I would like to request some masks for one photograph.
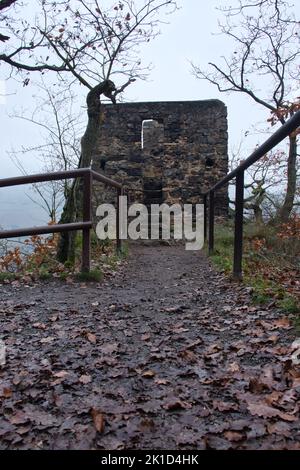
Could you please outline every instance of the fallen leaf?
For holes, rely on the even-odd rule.
[[[229,402],[226,402],[215,400],[213,402],[213,408],[217,410],[222,412],[227,411],[233,411],[238,410],[238,408],[237,404]]]
[[[91,342],[92,344],[96,344],[97,340],[96,335],[92,333],[88,333],[90,332],[86,333],[86,337],[90,343]]]
[[[68,372],[64,370],[57,372],[53,374],[54,377],[59,378],[64,378],[69,375],[69,372]]]
[[[151,370],[148,370],[142,373],[143,378],[144,377],[147,378],[151,378],[155,376],[155,372]]]
[[[270,424],[267,425],[267,429],[270,434],[276,434],[282,436],[289,437],[291,434],[290,426],[288,423],[281,421],[278,422]]]
[[[2,437],[10,433],[15,431],[15,426],[10,423],[7,421],[3,419],[1,419],[0,424],[0,437]]]
[[[228,440],[220,438],[221,437],[215,436],[209,436],[205,438],[206,444],[208,449],[223,450],[228,450],[232,447]]]
[[[265,401],[266,401],[268,405],[272,405],[278,403],[280,398],[282,397],[282,393],[277,391],[273,391],[273,392],[265,397]]]
[[[0,396],[4,398],[11,398],[13,393],[11,389],[12,388],[6,387],[4,386],[0,392]]]
[[[244,437],[242,433],[230,431],[228,431],[224,433],[225,438],[231,442],[238,442],[244,439]]]
[[[241,371],[240,370],[240,365],[236,362],[234,362],[229,364],[227,369],[228,371],[233,373]]]
[[[34,328],[41,329],[45,330],[46,328],[46,324],[44,323],[35,323],[32,325]]]
[[[232,306],[224,306],[222,310],[227,313],[231,312],[232,310]]]
[[[89,375],[81,375],[79,379],[79,382],[83,384],[87,384],[91,382],[92,381],[92,377]]]
[[[167,381],[169,380],[156,378],[154,381],[155,384],[160,385],[166,385],[171,382]]]
[[[248,420],[244,419],[240,419],[232,422],[229,427],[231,431],[242,431],[247,428],[250,428],[250,425]]]
[[[276,329],[279,328],[287,329],[291,328],[291,323],[289,319],[290,318],[285,317],[274,321],[274,326]]]
[[[101,351],[106,354],[110,354],[117,351],[118,349],[118,343],[106,343],[101,346]]]
[[[91,409],[91,414],[93,419],[94,425],[96,429],[99,433],[103,433],[104,431],[105,425],[105,421],[104,416],[102,412],[94,408]]]
[[[253,403],[249,403],[248,405],[248,409],[252,415],[255,415],[260,416],[266,418],[280,417],[282,419],[286,421],[296,421],[297,417],[288,413],[281,412],[281,411],[273,407],[268,406],[268,405]]]
[[[176,306],[174,307],[166,307],[161,309],[162,312],[171,313],[175,313],[180,312],[185,308],[182,306]]]
[[[279,339],[279,334],[272,334],[274,335],[270,335],[268,338],[268,341],[273,343],[277,343]]]
[[[189,403],[182,401],[179,399],[174,398],[174,399],[169,401],[162,406],[165,410],[170,411],[182,409],[191,409],[192,407],[193,406]]]
[[[10,423],[15,425],[24,424],[28,422],[29,420],[28,415],[27,417],[23,411],[18,411],[12,415],[9,419]]]
[[[147,334],[143,334],[141,337],[142,342],[143,341],[147,341],[150,340],[151,336],[149,333],[145,333]]]
[[[43,337],[40,341],[40,343],[45,344],[47,344],[52,342],[56,339],[53,337],[49,337],[51,336],[44,338]]]
[[[186,345],[184,349],[181,350],[183,351],[189,349],[193,349],[198,345],[202,344],[204,342],[200,339],[199,339],[195,341],[187,345]]]
[[[191,363],[193,363],[197,362],[197,358],[196,354],[192,351],[188,350],[184,350],[179,353],[179,356],[186,360],[187,361]]]
[[[172,327],[172,332],[176,334],[185,333],[183,332],[188,332],[189,330],[189,329],[182,327],[174,327],[173,329]]]

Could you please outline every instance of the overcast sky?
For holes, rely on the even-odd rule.
[[[162,26],[162,34],[142,50],[144,62],[154,64],[149,80],[134,83],[128,90],[125,97],[126,101],[165,101],[219,99],[227,104],[228,112],[229,134],[229,151],[238,144],[242,136],[253,124],[264,121],[269,115],[248,98],[240,94],[220,94],[215,87],[204,80],[197,80],[192,74],[190,60],[204,68],[209,61],[218,61],[222,55],[229,54],[232,49],[232,44],[222,36],[214,34],[218,31],[218,20],[222,15],[215,7],[233,4],[234,0],[230,1],[224,0],[179,0],[180,10],[169,18],[170,23]],[[9,118],[7,114],[21,107],[28,109],[35,104],[32,96],[37,91],[30,86],[24,88],[11,80],[4,83],[3,78],[3,71],[0,67],[0,81],[2,77],[2,87],[9,96],[4,99],[0,97],[1,141],[1,162],[0,177],[14,176],[18,174],[18,170],[11,161],[7,153],[12,147],[16,148],[36,142],[38,138],[38,130],[22,121]],[[0,190],[0,225],[6,225],[10,218],[10,213],[12,208],[17,211],[18,225],[23,224],[25,219],[30,220],[32,214],[35,224],[36,219],[40,219],[40,212],[35,210],[31,212],[32,204],[23,198],[20,207],[20,191],[22,195],[26,187],[22,187],[12,190]],[[244,141],[245,156],[246,158],[255,144],[264,140],[262,135]],[[34,173],[39,171],[39,163],[27,157],[24,166]],[[300,10],[300,1],[296,0],[296,8]],[[82,101],[83,105],[85,99],[83,90]]]

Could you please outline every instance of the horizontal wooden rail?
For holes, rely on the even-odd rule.
[[[58,180],[73,179],[78,177],[82,177],[90,172],[91,170],[87,168],[83,168],[81,169],[64,171],[49,173],[37,174],[31,175],[27,175],[16,177],[1,179],[0,182],[0,187],[5,187],[37,183],[53,181]]]
[[[267,140],[261,145],[244,161],[240,165],[219,181],[211,188],[207,192],[208,195],[210,191],[215,191],[219,189],[230,181],[235,178],[240,171],[244,171],[255,163],[281,142],[293,132],[300,126],[300,111],[298,111]]]
[[[86,229],[92,229],[92,222],[77,222],[79,223],[57,224],[25,228],[0,231],[0,239],[13,238],[21,237],[25,236],[45,234],[56,233],[68,231],[74,231]]]
[[[209,195],[209,218],[208,222],[209,242],[209,253],[212,254],[214,250],[214,227],[215,205],[215,192],[219,189],[223,187],[236,177],[235,215],[234,247],[233,277],[236,279],[242,279],[243,236],[243,222],[244,200],[244,173],[248,168],[258,161],[277,145],[294,132],[300,127],[300,111],[297,111],[294,115],[260,146],[245,160],[240,165],[219,181],[207,191],[205,199],[205,205]],[[205,210],[205,232],[206,230],[206,212]]]
[[[122,184],[119,183],[94,171],[95,170],[91,170],[91,174],[94,180],[107,184],[118,189],[120,189],[122,188]]]
[[[117,196],[118,215],[119,213],[119,197],[122,193],[122,185],[115,181],[88,168],[81,168],[73,170],[22,176],[2,179],[0,181],[0,188],[28,184],[32,184],[53,181],[78,178],[79,177],[84,179],[83,190],[83,221],[74,223],[62,224],[57,224],[44,226],[5,230],[0,231],[0,239],[16,238],[26,236],[82,230],[83,234],[82,255],[82,271],[87,273],[90,269],[90,231],[93,225],[92,220],[91,206],[92,200],[92,186],[93,180],[107,184],[117,189]],[[117,236],[117,250],[121,250],[121,241],[118,229]]]

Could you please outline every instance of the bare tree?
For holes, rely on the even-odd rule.
[[[193,64],[193,71],[198,78],[207,80],[216,86],[220,92],[231,92],[242,93],[271,113],[271,121],[275,118],[276,122],[283,124],[295,111],[294,101],[297,84],[294,77],[300,62],[299,35],[299,22],[296,18],[291,5],[286,0],[239,0],[236,7],[229,7],[222,10],[225,16],[224,24],[220,24],[220,31],[235,44],[235,48],[230,57],[223,57],[223,64],[210,63],[210,69],[206,71]],[[297,186],[297,133],[289,135],[289,148],[287,160],[287,186],[283,204],[278,214],[283,221],[287,220],[293,208]],[[262,87],[265,79],[266,85]]]
[[[0,12],[8,8],[17,2],[15,1],[17,0],[0,0]],[[9,36],[4,35],[0,33],[0,42],[4,42],[8,40],[9,40]]]
[[[17,22],[6,21],[6,28],[12,39],[7,44],[7,48],[0,56],[0,61],[7,64],[18,77],[22,73],[23,84],[28,86],[31,72],[43,73],[54,72],[61,81],[68,81],[69,86],[79,84],[88,90],[86,101],[88,120],[86,129],[81,141],[81,154],[79,166],[86,167],[90,165],[100,124],[101,105],[100,100],[101,95],[115,103],[119,95],[138,78],[145,78],[150,70],[143,65],[141,59],[140,47],[158,35],[163,13],[170,13],[176,9],[176,0],[123,0],[106,2],[107,8],[97,0],[63,0],[58,2],[47,0],[37,0],[30,5],[31,11],[35,7],[37,13],[33,21],[27,20],[25,11],[22,19]],[[61,221],[69,222],[79,218],[81,211],[81,186],[75,183],[71,194],[66,202]],[[68,234],[63,234],[58,255],[61,261],[74,257],[74,238]]]
[[[68,88],[57,93],[55,87],[50,88],[45,84],[37,84],[40,91],[35,97],[36,108],[31,113],[23,111],[9,115],[10,117],[20,119],[39,128],[40,141],[34,145],[24,146],[19,149],[13,148],[9,153],[12,160],[23,175],[28,174],[26,167],[26,159],[33,157],[41,162],[41,169],[44,173],[74,169],[78,167],[80,156],[80,137],[84,125],[82,112],[76,111],[76,99],[73,93]],[[70,180],[63,180],[31,185],[35,196],[34,198],[29,192],[28,197],[48,214],[50,221],[57,221],[62,208],[70,193],[72,185]]]
[[[272,223],[275,215],[278,209],[278,196],[279,188],[283,188],[286,181],[286,158],[285,154],[282,150],[276,149],[267,154],[257,162],[246,170],[245,175],[245,191],[244,206],[249,215],[253,214],[255,222],[260,225],[264,223],[264,216],[267,216],[268,222]],[[232,170],[242,163],[241,152],[243,142],[242,139],[237,149],[233,152],[230,161],[230,169]],[[230,200],[230,204],[235,205],[235,200]],[[235,185],[235,181],[229,184]],[[267,206],[268,210],[264,210]]]

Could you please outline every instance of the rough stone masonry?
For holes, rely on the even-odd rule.
[[[202,203],[202,194],[228,172],[227,135],[227,111],[224,103],[218,100],[200,101],[131,103],[112,105],[102,105],[101,126],[92,165],[93,169],[123,183],[130,197],[130,202],[142,202],[148,205],[152,203]],[[115,202],[115,191],[107,187],[96,185],[94,202]],[[216,214],[227,215],[228,205],[227,189],[226,187],[216,193]]]

